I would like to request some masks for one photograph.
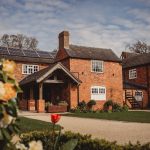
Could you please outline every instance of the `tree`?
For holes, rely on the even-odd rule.
[[[32,37],[28,37],[22,34],[12,35],[5,34],[1,37],[0,42],[0,46],[4,46],[9,48],[10,47],[22,49],[37,50],[38,40],[36,38]]]
[[[133,52],[142,54],[143,53],[150,53],[150,46],[148,46],[145,42],[141,41],[137,41],[137,42],[131,45],[129,45],[129,50]]]

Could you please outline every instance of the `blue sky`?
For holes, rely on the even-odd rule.
[[[38,39],[39,43],[38,47],[42,50],[46,50],[50,51],[58,47],[58,34],[62,31],[67,29],[70,33],[70,43],[73,44],[86,46],[106,48],[110,48],[114,50],[118,55],[126,48],[128,44],[136,42],[138,40],[142,40],[150,44],[150,0],[0,0],[0,37],[5,33],[12,34],[22,33],[28,36],[36,37]]]

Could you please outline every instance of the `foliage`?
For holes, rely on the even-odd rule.
[[[112,110],[113,112],[117,112],[128,111],[128,107],[127,106],[123,106],[123,108],[119,103],[115,102],[111,101],[113,100],[109,100],[105,102],[103,106],[105,111],[109,111],[107,112],[111,111],[108,109],[110,105],[111,107],[112,105]]]
[[[36,38],[32,37],[28,37],[22,34],[12,35],[5,34],[1,37],[0,42],[1,46],[8,47],[10,47],[22,49],[37,50],[37,48],[38,40]]]
[[[86,102],[84,100],[80,102],[79,102],[78,106],[81,110],[86,108],[87,106]]]
[[[113,101],[111,100],[109,100],[105,102],[103,106],[105,107],[103,108],[108,108],[109,106],[113,106]]]
[[[65,101],[60,101],[58,104],[58,105],[63,106],[68,106],[68,103]]]
[[[90,100],[87,104],[87,106],[91,108],[92,106],[96,105],[96,101],[94,100]]]
[[[142,54],[143,53],[149,53],[150,51],[150,46],[148,46],[145,42],[141,41],[137,41],[137,42],[131,45],[129,45],[129,50],[133,52]]]
[[[119,112],[123,111],[123,109],[120,104],[119,104],[115,102],[113,102],[113,107],[112,105],[113,109],[112,107],[113,111],[114,112]]]
[[[64,143],[65,143],[71,140],[76,139],[78,140],[78,143],[76,147],[75,146],[75,150],[112,150],[110,149],[115,150],[149,150],[150,148],[150,143],[145,143],[147,144],[141,145],[138,141],[137,144],[133,144],[129,143],[125,145],[119,145],[115,142],[110,142],[103,139],[92,139],[90,135],[82,135],[78,133],[65,132],[64,134],[60,135],[59,143],[61,147]],[[39,131],[35,132],[36,131],[24,134],[21,135],[21,142],[25,144],[26,145],[29,141],[34,140],[41,140],[44,146],[44,149],[47,150],[51,150],[52,145],[51,140],[52,142],[51,136],[48,131],[43,132]],[[72,144],[74,143],[75,145],[76,141],[73,141]],[[68,148],[64,149],[67,150],[67,149]],[[70,146],[70,143],[69,144]],[[61,148],[62,150],[62,147]]]
[[[11,61],[5,60],[1,60],[0,65],[1,70],[0,71],[0,146],[2,149],[7,146],[7,147],[11,146],[11,143],[12,135],[19,132],[19,128],[15,121],[17,117],[17,107],[16,100],[15,98],[18,92],[21,92],[21,90],[19,87],[17,82],[14,77],[15,64]]]
[[[125,112],[129,110],[129,107],[126,105],[125,104],[122,108],[122,111],[126,111]]]

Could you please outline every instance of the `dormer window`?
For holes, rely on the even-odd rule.
[[[39,71],[39,67],[40,66],[36,65],[22,64],[22,74],[31,74],[35,72]]]
[[[133,79],[137,78],[137,73],[136,69],[132,69],[130,70],[129,71],[129,79]]]
[[[91,60],[91,71],[93,72],[102,73],[103,71],[103,61],[97,60]]]

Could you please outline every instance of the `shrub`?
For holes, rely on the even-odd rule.
[[[129,106],[125,105],[122,107],[122,111],[123,111],[127,112],[129,108],[127,107]]]
[[[80,102],[79,101],[78,107],[81,109],[85,109],[87,105],[85,101],[84,100]]]
[[[123,110],[120,104],[119,104],[115,102],[113,104],[113,112],[121,112]]]
[[[78,139],[78,143],[75,149],[76,150],[150,150],[150,143],[145,143],[147,144],[141,145],[138,141],[137,144],[132,144],[130,143],[123,146],[121,145],[119,145],[115,142],[110,142],[103,139],[91,139],[91,136],[89,135],[82,135],[78,133],[65,132],[65,133],[60,136],[59,142],[60,146],[62,145],[68,141],[72,139]],[[32,132],[24,134],[21,135],[22,143],[27,144],[29,141],[34,140],[41,140],[43,144],[44,148],[44,150],[51,150],[52,148],[52,142],[51,144],[52,138],[51,134],[47,131],[43,132],[39,131],[35,131],[33,132]]]
[[[109,106],[113,106],[113,101],[111,100],[109,100],[105,102],[103,106],[104,108],[108,108]]]
[[[91,108],[95,105],[96,105],[96,101],[94,100],[90,100],[87,104],[88,107]]]

